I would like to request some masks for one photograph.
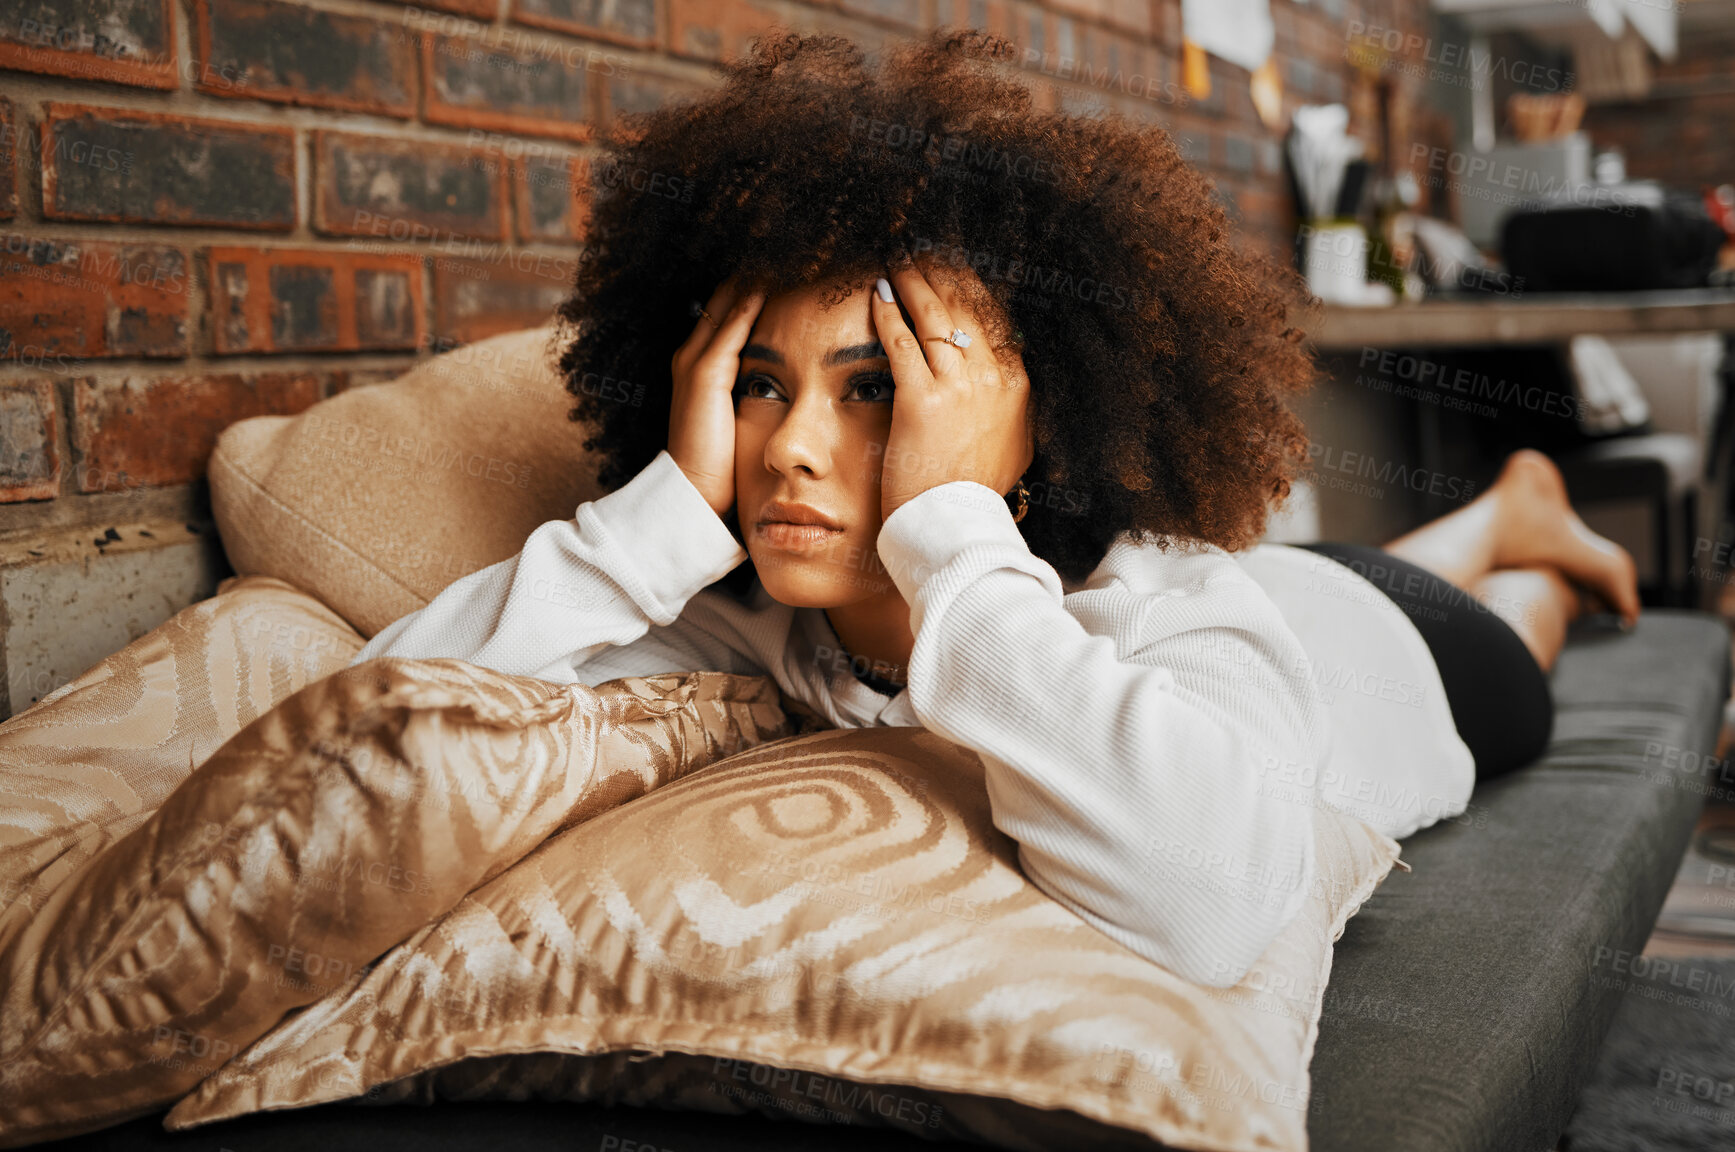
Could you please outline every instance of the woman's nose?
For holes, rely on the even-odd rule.
[[[784,474],[800,469],[815,477],[822,477],[829,473],[839,423],[823,395],[815,395],[816,390],[803,390],[806,394],[792,403],[767,443],[765,452],[767,467]]]

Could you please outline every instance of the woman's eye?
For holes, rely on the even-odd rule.
[[[737,398],[770,398],[762,394],[757,394],[753,390],[756,386],[763,385],[772,390],[772,394],[775,395],[775,390],[768,379],[762,376],[754,375],[742,378],[737,384],[732,394]]]
[[[895,389],[895,383],[891,375],[882,374],[861,378],[854,383],[858,393],[865,392],[864,399],[871,401],[885,401],[891,399]]]
[[[890,400],[895,390],[895,382],[891,374],[881,373],[852,380],[852,390],[868,402],[885,402]],[[781,398],[773,381],[761,375],[751,375],[740,379],[731,393],[736,399],[750,398],[773,399]],[[766,391],[755,391],[762,388]]]

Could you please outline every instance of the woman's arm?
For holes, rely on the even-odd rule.
[[[929,489],[902,506],[882,526],[878,549],[910,606],[915,642],[908,675],[912,706],[925,727],[983,753],[994,824],[1019,842],[1019,862],[1035,884],[1102,931],[1189,981],[1232,987],[1299,910],[1314,879],[1312,798],[1270,786],[1281,766],[1283,780],[1315,779],[1329,749],[1329,727],[1300,643],[1264,592],[1221,549],[1164,554],[1130,548],[1110,556],[1123,579],[1074,593],[1070,613],[1056,571],[1028,550],[1000,496],[978,483],[957,480]]]
[[[741,563],[748,555],[666,450],[629,482],[613,492],[579,506],[573,519],[545,522],[531,534],[518,554],[455,581],[424,607],[397,620],[371,639],[351,664],[379,657],[454,657],[504,673],[530,676],[564,684],[585,682],[579,671],[588,659],[611,646],[640,645],[653,625],[662,626],[645,665],[668,663],[654,671],[745,670],[740,651],[706,630],[676,623],[689,599]]]

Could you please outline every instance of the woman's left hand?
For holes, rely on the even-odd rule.
[[[876,290],[871,299],[872,316],[892,368],[895,385],[892,420],[881,473],[882,520],[920,493],[953,480],[973,480],[1003,495],[1011,491],[1034,459],[1035,438],[1028,412],[1029,380],[1016,349],[1006,349],[1005,360],[998,356],[958,290],[953,277],[976,276],[970,268],[943,269],[931,280],[912,262],[888,273],[895,299],[887,303]],[[944,340],[955,328],[963,328],[971,341],[962,349]],[[914,333],[899,312],[900,300],[915,323]]]

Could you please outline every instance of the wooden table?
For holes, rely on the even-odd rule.
[[[1298,318],[1295,322],[1307,330],[1315,349],[1340,353],[1370,347],[1442,348],[1481,345],[1531,345],[1557,343],[1579,334],[1616,335],[1735,331],[1735,289],[1695,289],[1691,290],[1627,293],[1490,295],[1378,307],[1326,305],[1314,319]]]

